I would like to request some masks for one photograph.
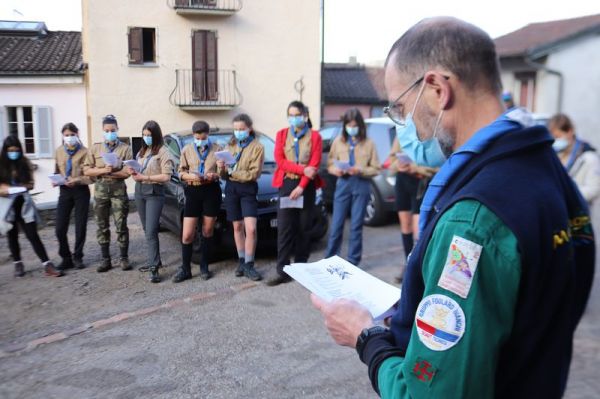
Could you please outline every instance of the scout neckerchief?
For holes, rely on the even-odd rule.
[[[299,163],[300,148],[299,144],[299,140],[308,132],[309,128],[306,122],[302,130],[299,134],[296,134],[295,129],[292,127],[289,128],[289,130],[292,134],[294,138],[294,145],[295,151],[296,163]]]
[[[198,156],[200,162],[199,164],[198,171],[201,177],[202,176],[204,175],[205,167],[205,162],[207,158],[210,151],[211,144],[210,140],[208,140],[208,144],[203,147],[205,148],[201,151],[200,152],[198,148],[199,147],[194,144],[194,148]]]
[[[111,153],[120,145],[120,141],[118,138],[116,141],[116,144],[111,148],[105,140],[104,145],[104,146],[107,151]]]
[[[241,149],[235,158],[235,163],[230,167],[235,170],[240,159],[243,151],[253,140],[255,136],[250,135],[249,136],[246,140],[242,141],[238,141],[238,143]]]
[[[493,122],[476,132],[471,138],[449,157],[431,181],[424,196],[420,210],[419,225],[419,231],[423,232],[434,206],[447,183],[471,160],[474,155],[483,151],[499,137],[510,131],[517,129],[521,129],[524,125],[513,119],[511,119],[504,113]]]
[[[69,149],[66,145],[64,145],[64,149],[68,156],[67,162],[66,165],[66,172],[65,177],[69,177],[71,175],[72,171],[72,158],[75,153],[80,149],[80,145],[78,142],[75,147],[73,149]]]
[[[151,147],[148,147],[147,149],[150,153],[148,157],[144,159],[141,169],[139,173],[143,173],[145,171],[149,164],[153,156],[151,149]],[[139,152],[136,157],[138,162],[139,162],[140,157]],[[143,154],[146,155],[146,153]]]
[[[570,171],[576,160],[579,155],[579,151],[582,144],[580,140],[576,139],[568,161],[565,167],[567,171]]]
[[[357,141],[355,141],[354,137],[349,137],[349,165],[351,166],[355,166],[356,161],[355,160],[355,147],[357,143]]]

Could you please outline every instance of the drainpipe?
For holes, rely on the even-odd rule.
[[[562,107],[564,87],[564,79],[563,74],[559,71],[551,69],[544,65],[540,63],[533,61],[529,56],[525,56],[524,60],[526,64],[537,69],[540,69],[550,74],[557,76],[559,80],[558,92],[557,111],[558,113],[562,112]]]

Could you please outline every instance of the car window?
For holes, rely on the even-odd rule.
[[[260,135],[259,138],[260,142],[264,147],[264,162],[267,163],[275,163],[274,155],[275,145],[274,141],[269,137],[264,135]]]
[[[335,125],[333,126],[329,126],[320,130],[319,132],[322,138],[322,142],[323,152],[329,152],[332,143],[334,138],[340,133],[341,129],[341,125]]]
[[[391,150],[391,146],[394,138],[394,128],[388,124],[378,123],[368,123],[367,126],[367,135],[374,143],[376,147],[379,159],[383,163],[387,159]]]
[[[180,150],[179,146],[177,142],[174,138],[168,136],[166,137],[165,138],[165,144],[176,158],[180,158]]]

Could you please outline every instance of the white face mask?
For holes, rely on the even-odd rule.
[[[568,140],[564,138],[557,138],[552,145],[553,149],[558,153],[563,152],[569,145],[570,144]]]
[[[66,146],[72,147],[76,146],[79,142],[79,140],[77,136],[65,136],[63,139],[64,142]]]

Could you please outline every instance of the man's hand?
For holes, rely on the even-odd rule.
[[[111,174],[113,170],[112,166],[108,165],[107,165],[103,168],[101,168],[102,175],[109,175]]]
[[[183,177],[185,181],[199,182],[201,180],[199,175],[194,173],[185,173]]]
[[[306,166],[304,169],[304,175],[310,179],[313,180],[317,173],[317,169],[315,167],[311,166]]]
[[[352,176],[357,175],[359,175],[361,172],[361,168],[357,166],[352,166],[352,167],[348,169],[348,174]]]
[[[397,168],[398,172],[405,173],[410,173],[411,169],[411,166],[415,164],[410,163],[406,163],[398,162],[397,164]]]
[[[135,172],[131,174],[131,175],[134,181],[138,182],[147,181],[146,176],[140,173]]]
[[[206,179],[210,181],[215,181],[219,179],[219,175],[216,173],[210,172],[205,174],[206,178]]]
[[[7,184],[0,184],[0,196],[2,196],[4,197],[9,195],[8,192],[10,186]]]
[[[295,200],[301,196],[302,196],[303,192],[303,188],[299,186],[297,186],[290,194],[289,196],[291,200]]]
[[[344,171],[336,167],[334,167],[332,168],[332,172],[331,174],[337,177],[342,177],[344,175]]]
[[[357,340],[363,329],[372,327],[374,324],[370,312],[356,301],[341,299],[330,302],[325,301],[311,293],[311,300],[313,304],[323,315],[325,319],[325,324],[331,336],[337,344],[350,347],[355,348]]]
[[[75,186],[76,184],[76,182],[70,177],[66,180],[65,185],[65,186],[70,188]]]

